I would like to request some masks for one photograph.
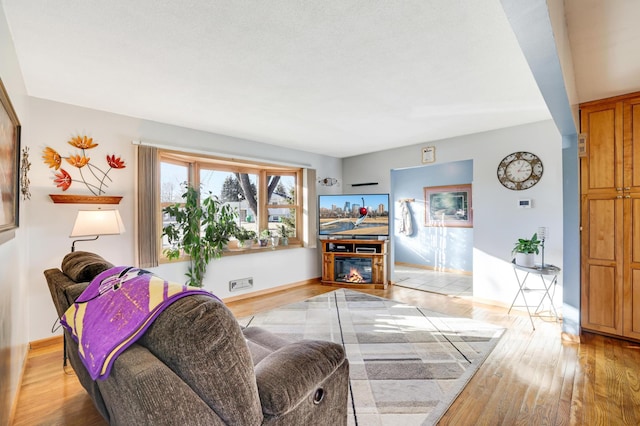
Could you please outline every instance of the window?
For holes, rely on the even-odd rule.
[[[226,159],[179,153],[171,151],[160,151],[160,210],[168,205],[181,202],[185,182],[192,186],[200,189],[200,193],[204,197],[210,194],[217,196],[222,202],[227,203],[238,213],[238,225],[258,234],[267,228],[273,235],[282,236],[283,232],[289,238],[290,246],[299,246],[301,242],[301,230],[302,200],[301,193],[302,169],[298,168],[238,161]],[[162,225],[169,223],[173,218],[162,216]],[[167,242],[163,240],[162,249],[167,248]],[[160,236],[163,229],[158,229]]]

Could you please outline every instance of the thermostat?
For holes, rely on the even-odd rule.
[[[518,207],[521,208],[531,208],[531,199],[519,199],[518,202]]]

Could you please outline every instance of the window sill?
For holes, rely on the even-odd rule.
[[[262,247],[255,243],[251,248],[228,248],[223,252],[223,257],[228,256],[247,254],[285,250],[299,248],[303,247],[301,243],[291,243],[285,246],[283,245]]]
[[[302,243],[289,243],[287,246],[279,245],[275,247],[270,246],[262,247],[256,244],[249,248],[226,248],[223,252],[222,257],[241,255],[266,252],[279,251],[301,248],[303,247]],[[159,264],[165,264],[189,261],[189,256],[185,255],[180,256],[178,259],[171,260],[162,254],[161,253],[159,260]]]

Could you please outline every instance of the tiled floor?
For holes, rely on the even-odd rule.
[[[448,272],[443,272],[411,267],[402,265],[395,265],[395,273],[393,281],[396,285],[426,291],[433,292],[441,294],[459,296],[473,296],[472,287],[473,280],[472,275],[467,275]]]

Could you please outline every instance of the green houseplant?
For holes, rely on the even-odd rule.
[[[542,242],[537,237],[537,233],[534,233],[530,239],[519,238],[512,251],[512,255],[515,255],[515,263],[521,266],[530,267],[535,267],[535,259],[534,255],[539,253],[539,247]]]
[[[260,247],[266,247],[271,237],[270,231],[268,229],[264,229],[260,232],[259,237],[259,239],[258,239]]]
[[[163,208],[163,212],[174,218],[175,222],[163,226],[163,236],[166,236],[171,247],[164,250],[164,254],[170,259],[179,259],[182,253],[189,256],[190,263],[186,275],[188,279],[187,284],[191,286],[201,287],[208,263],[212,260],[221,257],[224,247],[237,230],[236,219],[236,213],[228,204],[224,204],[215,196],[210,194],[200,202],[200,193],[194,187],[186,185],[186,189],[182,196],[184,203],[176,203]]]
[[[238,227],[234,234],[239,243],[239,248],[250,248],[253,242],[257,235],[255,231],[242,227]]]
[[[280,236],[280,244],[284,246],[288,246],[288,239],[290,234],[289,230],[285,224],[281,224],[278,229]]]

